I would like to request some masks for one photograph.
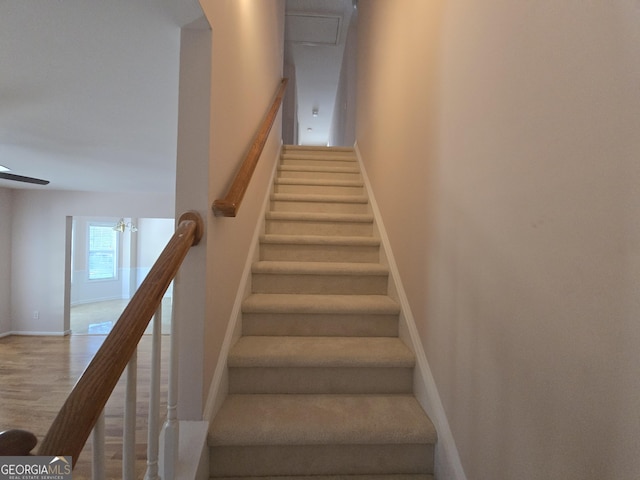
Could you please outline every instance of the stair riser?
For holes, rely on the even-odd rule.
[[[292,154],[313,155],[325,157],[330,157],[336,155],[348,155],[355,156],[355,151],[353,147],[339,146],[330,147],[318,146],[296,145],[284,145],[282,154]]]
[[[271,211],[298,212],[312,212],[358,214],[369,213],[368,205],[365,203],[328,202],[313,202],[291,201],[271,201]]]
[[[341,159],[337,158],[336,159],[314,158],[291,157],[282,159],[281,165],[288,166],[324,167],[336,168],[357,168],[358,165],[356,161],[345,157]]]
[[[342,195],[363,195],[365,189],[361,186],[325,185],[288,184],[284,184],[276,183],[274,187],[274,193],[281,193],[305,194]]]
[[[322,262],[342,262],[365,263],[373,263],[379,261],[379,246],[334,246],[299,244],[269,244],[263,243],[260,247],[260,257],[262,260],[279,261],[299,261]]]
[[[356,394],[383,393],[393,394],[411,393],[413,380],[413,368],[372,368],[309,367],[303,368],[271,367],[239,367],[229,369],[229,393],[234,394]]]
[[[337,172],[315,171],[305,171],[283,170],[279,172],[279,178],[315,179],[336,180],[357,181],[361,181],[362,179],[359,173],[351,172]]]
[[[294,235],[319,235],[328,236],[332,235],[343,236],[372,236],[373,232],[373,226],[372,222],[333,222],[311,221],[283,220],[274,219],[266,221],[266,233]]]
[[[388,275],[337,275],[329,274],[325,275],[311,274],[271,274],[253,273],[252,278],[252,293],[290,294],[332,294],[355,295],[382,295],[387,294]]]
[[[210,473],[213,477],[224,476],[308,475],[319,475],[422,474],[433,473],[434,446],[429,444],[403,444],[399,445],[347,445],[251,446],[210,447]]]
[[[327,314],[275,313],[243,313],[242,322],[243,335],[260,335],[275,336],[279,335],[296,336],[315,336],[394,337],[398,335],[398,315],[348,314],[337,315]]]
[[[354,162],[358,159],[353,151],[349,152],[345,151],[321,152],[321,153],[310,151],[284,151],[281,158],[285,160],[294,159],[311,159],[342,160],[349,160]]]
[[[294,156],[309,157],[330,158],[341,157],[356,158],[355,151],[351,148],[344,147],[327,149],[323,147],[318,148],[314,147],[310,148],[297,146],[286,146],[282,153],[284,157]]]

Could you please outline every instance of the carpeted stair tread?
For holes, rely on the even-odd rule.
[[[355,214],[333,213],[305,212],[286,212],[272,211],[266,213],[266,219],[271,220],[292,221],[325,222],[329,223],[333,222],[338,223],[373,223],[373,216],[369,214]]]
[[[346,276],[361,275],[379,276],[388,274],[388,268],[382,264],[370,263],[325,262],[287,261],[267,261],[256,261],[252,266],[252,273],[257,274],[263,274],[304,275],[342,275]]]
[[[312,172],[335,173],[349,173],[358,174],[361,172],[357,166],[344,167],[346,166],[317,166],[309,165],[311,166],[299,165],[282,165],[278,167],[278,171],[283,172]]]
[[[317,186],[329,186],[352,187],[361,187],[365,184],[360,180],[339,180],[327,179],[305,178],[288,177],[282,178],[282,177],[275,180],[275,185],[294,185]]]
[[[410,368],[415,365],[415,359],[413,354],[400,339],[389,337],[336,337],[242,336],[231,350],[228,359],[228,367],[335,367],[360,368],[365,367]]]
[[[368,198],[363,195],[337,195],[317,194],[273,193],[270,198],[274,201],[304,202],[329,203],[357,203],[364,204],[368,203]]]
[[[315,155],[326,158],[337,156],[355,156],[355,152],[353,148],[343,147],[345,148],[339,148],[331,147],[311,148],[299,146],[294,146],[293,148],[284,146],[282,155]]]
[[[270,234],[265,234],[260,237],[260,243],[266,244],[310,245],[333,246],[379,246],[381,241],[377,238],[366,236],[333,236],[311,235],[292,235]]]
[[[357,161],[354,152],[342,151],[335,151],[328,154],[324,154],[312,151],[285,151],[281,156],[282,160],[285,162],[289,160],[307,160],[312,161],[317,160],[343,162],[351,162],[356,163]]]
[[[323,154],[340,153],[354,153],[354,147],[344,147],[332,146],[328,147],[324,146],[302,145],[283,145],[283,152],[319,152]]]
[[[303,314],[307,313],[316,314],[374,314],[387,315],[399,314],[400,308],[398,304],[386,295],[311,295],[289,294],[252,294],[243,301],[242,311],[248,313],[284,313]]]
[[[293,163],[310,165],[316,162],[320,162],[326,166],[330,165],[357,166],[357,158],[353,148],[319,147],[321,148],[311,147],[289,146],[284,146],[281,156],[282,164],[289,164]]]
[[[355,155],[355,151],[353,147],[340,147],[334,146],[328,147],[324,146],[300,145],[283,145],[283,153],[302,153],[313,154],[311,153],[320,154],[323,156],[330,156],[336,154],[346,154]]]
[[[208,438],[209,446],[296,445],[355,445],[426,444],[435,444],[437,437],[435,428],[413,395],[260,395],[229,395],[211,425]]]

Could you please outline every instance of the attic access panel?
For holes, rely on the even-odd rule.
[[[337,45],[339,38],[341,22],[341,16],[300,13],[287,13],[285,25],[285,39],[290,42],[311,45]]]

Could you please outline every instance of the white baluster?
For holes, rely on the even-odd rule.
[[[162,476],[163,480],[173,480],[176,475],[176,469],[178,462],[178,449],[179,427],[177,416],[178,390],[178,360],[179,356],[178,345],[178,327],[175,314],[176,310],[176,297],[174,297],[172,307],[169,369],[168,384],[167,411],[167,418],[163,427],[164,431],[163,469]]]
[[[105,480],[105,421],[104,410],[103,410],[97,420],[92,433],[92,480]]]
[[[161,335],[162,313],[162,303],[157,310],[153,318],[152,343],[151,373],[148,427],[147,452],[147,469],[145,475],[145,480],[155,480],[159,478],[158,473],[159,437],[159,415],[160,393],[161,353]]]
[[[137,350],[135,350],[128,364],[127,368],[123,434],[123,456],[122,471],[123,479],[128,480],[135,480],[135,447],[136,417],[137,397],[136,393],[137,385]]]

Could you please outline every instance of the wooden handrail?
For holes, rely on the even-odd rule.
[[[217,216],[235,217],[239,208],[256,166],[261,155],[283,99],[288,79],[284,78],[278,88],[272,104],[263,121],[257,134],[236,175],[232,184],[224,198],[215,200],[212,206],[213,213]]]
[[[150,320],[158,308],[169,285],[176,275],[190,247],[197,244],[202,237],[204,226],[202,219],[197,212],[186,212],[180,217],[178,227],[139,288],[136,292],[100,348],[74,387],[51,426],[38,450],[38,455],[49,456],[57,455],[72,456],[74,466],[97,420],[127,364],[131,358]]]

